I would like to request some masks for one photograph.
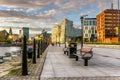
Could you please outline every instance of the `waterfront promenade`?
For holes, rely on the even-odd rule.
[[[75,61],[75,59],[73,58],[68,58],[68,56],[64,54],[63,50],[64,46],[65,45],[57,46],[52,46],[50,45],[45,52],[42,58],[42,55],[40,59],[37,59],[37,63],[33,65],[34,66],[29,69],[29,75],[25,76],[10,76],[6,77],[6,76],[0,79],[1,80],[120,80],[120,49],[118,48],[111,49],[113,48],[109,47],[111,48],[105,48],[93,47],[94,56],[93,57],[89,62],[88,66],[84,66],[83,61],[82,59],[79,59],[79,61]],[[46,57],[46,61],[45,59],[45,55]],[[43,67],[43,71],[42,69],[42,65]],[[43,66],[43,62],[44,64],[44,66]],[[80,47],[79,45],[78,48]],[[44,59],[45,61],[45,64],[44,61]]]

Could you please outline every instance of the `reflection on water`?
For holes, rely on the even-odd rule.
[[[0,56],[5,56],[3,55],[7,52],[13,53],[12,52],[22,49],[19,47],[0,47]]]

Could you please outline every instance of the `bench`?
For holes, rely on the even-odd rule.
[[[76,56],[76,60],[77,62],[79,58],[82,58],[84,61],[84,66],[88,66],[88,60],[90,60],[93,56],[93,52],[91,47],[86,47],[76,50],[81,54],[73,54]]]

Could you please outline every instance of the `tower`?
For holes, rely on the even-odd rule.
[[[12,35],[12,28],[10,27],[9,31],[9,35]]]

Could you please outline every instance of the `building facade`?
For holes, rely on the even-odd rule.
[[[119,22],[120,14],[118,14],[119,10],[115,9],[107,9],[105,10],[99,14],[97,16],[97,35],[98,33],[97,38],[98,42],[118,42],[118,37],[119,39],[118,34],[119,31],[118,30],[119,23],[118,25]]]
[[[70,39],[77,36],[81,36],[81,30],[77,28],[74,28],[73,25],[73,21],[71,21],[67,19],[63,19],[61,23],[62,24],[55,25],[52,29],[51,34],[52,34],[51,38],[53,43],[59,43],[57,42],[64,43],[70,41]]]
[[[24,34],[26,36],[26,40],[30,39],[29,38],[29,28],[27,27],[23,27],[19,32],[19,33],[22,38]]]
[[[67,19],[63,19],[61,23],[61,42],[63,43],[69,41],[72,36],[73,38],[73,21],[71,21]]]
[[[9,34],[8,33],[6,30],[1,30],[0,33],[0,39],[2,40],[6,40],[7,39]]]
[[[62,29],[58,30],[60,25],[56,25],[58,24],[54,25],[54,27],[52,29],[51,34],[51,38],[53,43],[57,43],[58,41],[58,36],[60,41],[60,36],[58,35],[58,31],[62,31],[60,30]],[[61,34],[61,33],[60,32],[60,34]]]
[[[83,39],[86,43],[87,42],[95,41],[96,31],[96,18],[84,18],[83,23]],[[94,36],[94,40],[92,40],[92,36]]]

